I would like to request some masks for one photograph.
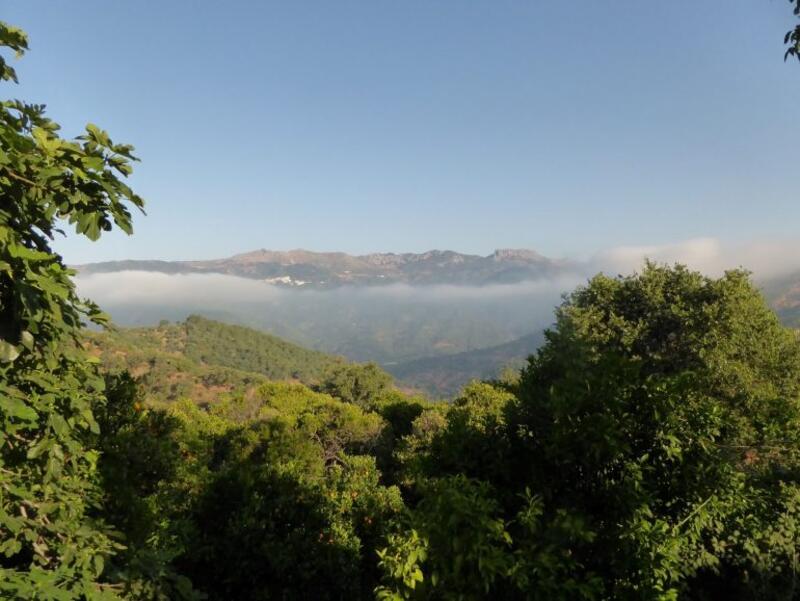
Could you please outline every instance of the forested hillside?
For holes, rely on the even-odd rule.
[[[100,359],[103,366],[110,371],[128,370],[135,376],[150,400],[160,402],[191,398],[198,402],[211,402],[221,394],[247,392],[257,385],[269,380],[294,380],[311,386],[318,385],[335,367],[344,365],[344,359],[303,348],[257,330],[216,321],[192,315],[185,322],[163,323],[156,327],[116,328],[105,331],[85,331],[87,351]],[[434,399],[453,398],[470,380],[495,378],[505,368],[518,370],[543,341],[543,335],[531,335],[504,345],[441,357],[433,357],[406,363],[387,365],[385,369],[394,376],[401,387],[423,393]]]
[[[265,333],[238,326],[225,324],[192,315],[186,321],[172,324],[164,322],[156,328],[116,328],[101,332],[85,331],[86,349],[99,359],[107,371],[128,370],[139,382],[150,400],[162,402],[190,398],[198,402],[213,402],[222,394],[245,393],[269,380],[292,380],[308,384],[317,384],[335,367],[345,363],[340,358],[302,348]]]
[[[191,316],[180,326],[185,332],[183,352],[189,357],[202,363],[223,366],[260,373],[271,379],[296,379],[306,383],[319,381],[322,375],[335,365],[342,363],[342,359],[319,352],[312,351],[290,343],[271,335],[248,328],[221,323],[195,316]]]

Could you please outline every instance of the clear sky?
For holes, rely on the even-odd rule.
[[[641,0],[329,1],[107,1],[5,0],[1,18],[28,31],[32,51],[16,65],[22,84],[2,93],[49,105],[49,114],[72,136],[89,120],[109,130],[113,139],[134,144],[141,159],[132,183],[148,202],[148,216],[137,218],[134,237],[112,236],[96,244],[67,240],[57,244],[70,262],[126,258],[211,259],[257,248],[353,251],[418,251],[441,248],[486,254],[498,247],[529,247],[548,255],[569,256],[618,245],[658,244],[701,236],[730,240],[795,236],[800,218],[798,143],[800,136],[800,64],[782,62],[782,36],[794,23],[789,3],[781,0],[679,0],[646,3]]]

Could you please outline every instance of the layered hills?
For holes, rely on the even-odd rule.
[[[505,368],[519,369],[523,366],[527,357],[535,353],[544,340],[543,332],[537,332],[500,345],[447,355],[433,356],[395,364],[388,364],[384,367],[405,387],[423,392],[435,398],[447,398],[455,396],[468,382],[474,379],[487,380],[497,378]]]
[[[194,315],[182,322],[172,323],[165,322],[153,327],[115,328],[102,332],[84,331],[85,347],[110,371],[128,370],[139,380],[149,401],[158,404],[189,397],[202,404],[215,402],[223,395],[248,394],[258,386],[269,381],[292,381],[315,386],[334,368],[347,362],[341,357],[306,349],[255,329],[220,322]],[[526,356],[534,352],[541,342],[542,336],[537,334],[524,337],[506,344],[440,357],[432,357],[384,366],[402,389],[421,392],[432,398],[452,398],[469,380],[495,378],[505,366],[519,367]]]
[[[164,318],[187,320],[180,325],[126,330],[124,335],[106,334],[97,339],[116,344],[115,355],[136,372],[159,383],[158,397],[171,398],[197,386],[196,397],[209,387],[246,388],[254,377],[312,382],[337,354],[355,361],[376,361],[396,377],[398,384],[439,398],[452,396],[472,378],[494,378],[505,365],[519,365],[541,342],[541,330],[549,324],[560,294],[584,279],[577,264],[550,259],[530,250],[498,250],[486,256],[436,250],[423,253],[383,253],[355,255],[298,250],[283,252],[262,249],[222,259],[203,261],[116,261],[79,266],[81,275],[96,275],[135,293],[139,281],[151,282],[152,297],[142,302],[123,293],[104,299],[105,284],[87,294],[102,304],[120,324],[148,326]],[[757,282],[785,325],[797,326],[800,322],[800,274],[790,274]],[[188,316],[194,313],[255,328],[239,328]],[[221,301],[208,301],[210,286],[230,291],[214,293]],[[160,292],[165,282],[175,282],[172,296]],[[173,376],[167,386],[159,371],[187,374]],[[167,278],[175,274],[200,274],[197,278]],[[142,352],[155,361],[148,370]],[[118,274],[132,271],[158,274]],[[180,361],[192,361],[191,370]]]

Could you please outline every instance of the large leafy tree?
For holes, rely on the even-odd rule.
[[[514,431],[511,454],[534,492],[540,493],[546,513],[562,511],[584,524],[592,539],[570,546],[570,561],[578,561],[587,581],[594,575],[602,578],[602,593],[627,598],[641,590],[653,598],[669,598],[679,593],[699,596],[725,590],[730,598],[747,597],[760,587],[775,592],[791,586],[798,534],[793,517],[797,513],[800,446],[800,347],[795,333],[782,327],[744,272],[733,271],[716,280],[682,268],[648,265],[641,274],[623,278],[596,277],[559,310],[556,328],[548,334],[546,345],[523,375],[517,400],[508,417]]]
[[[393,379],[375,363],[370,362],[365,364],[349,364],[337,366],[330,370],[320,387],[321,391],[325,392],[348,403],[352,403],[361,407],[366,407],[377,398],[389,390]]]
[[[129,234],[131,230],[130,206],[142,208],[143,202],[121,179],[131,174],[132,146],[113,143],[106,132],[90,124],[83,135],[71,140],[59,136],[59,126],[45,116],[45,106],[7,99],[0,104],[0,594],[3,598],[70,599],[112,595],[110,589],[96,583],[114,546],[101,525],[89,518],[98,497],[95,470],[97,454],[88,443],[97,429],[91,407],[102,399],[103,379],[75,342],[83,321],[104,322],[98,307],[78,298],[72,278],[73,273],[50,246],[62,223],[93,240],[115,225]],[[28,48],[25,32],[0,22],[0,47],[21,56]],[[18,79],[7,59],[0,56],[0,79],[5,85]]]
[[[377,578],[377,548],[381,543],[389,521],[403,506],[398,488],[382,486],[374,457],[367,455],[381,433],[381,417],[299,385],[274,383],[263,386],[254,398],[233,400],[204,411],[187,402],[172,408],[183,423],[181,442],[189,467],[173,485],[191,499],[188,513],[193,524],[183,552],[174,562],[210,600],[248,599],[369,599]]]
[[[418,505],[409,513],[407,531],[392,538],[381,559],[390,585],[380,591],[386,598],[445,598],[622,599],[794,598],[800,516],[800,345],[796,333],[781,326],[745,273],[734,271],[716,280],[682,268],[648,264],[640,275],[612,278],[600,275],[575,292],[558,310],[556,323],[541,350],[524,371],[513,396],[475,388],[446,413],[446,421],[416,456]]]

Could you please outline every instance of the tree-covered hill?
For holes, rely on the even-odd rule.
[[[226,324],[191,315],[181,326],[186,334],[184,352],[188,357],[206,364],[217,365],[261,373],[271,379],[296,379],[306,383],[317,381],[328,369],[343,362],[343,359],[320,352],[306,349],[266,333],[240,326]]]
[[[164,322],[157,327],[141,328],[117,328],[103,332],[85,332],[85,340],[89,351],[100,360],[107,371],[127,370],[139,380],[149,400],[161,402],[190,398],[199,403],[212,402],[225,393],[244,393],[270,380],[294,380],[309,384],[318,383],[333,367],[344,364],[343,359],[297,346],[274,336],[244,327],[226,324],[193,315],[183,322],[172,324]]]

